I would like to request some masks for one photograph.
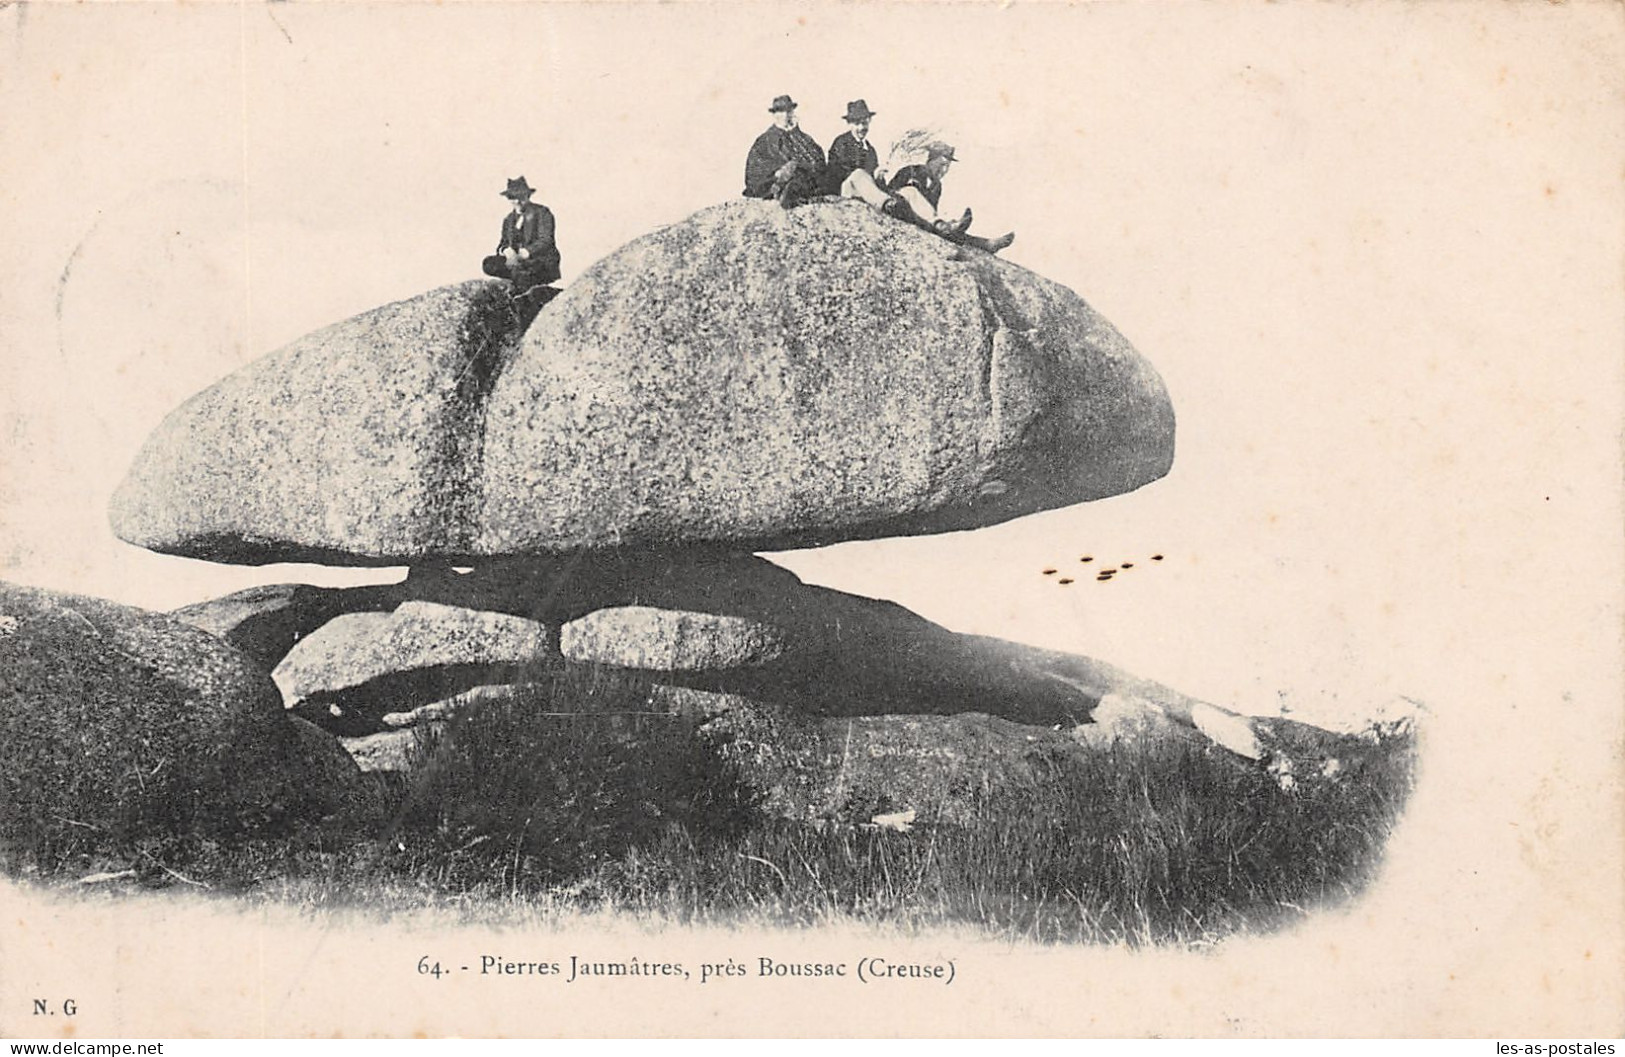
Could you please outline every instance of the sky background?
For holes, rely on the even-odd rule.
[[[106,501],[146,435],[185,397],[300,335],[380,304],[474,276],[497,240],[505,179],[524,174],[557,217],[565,281],[627,240],[739,193],[745,152],[780,92],[800,101],[803,127],[827,146],[850,98],[869,101],[879,142],[921,123],[949,128],[959,151],[943,207],[974,206],[979,230],[1019,233],[1006,258],[1071,287],[1115,324],[1164,376],[1178,416],[1178,455],[1169,477],[1133,493],[972,533],[860,543],[774,557],[810,581],[899,602],[949,627],[1092,655],[1230,707],[1365,715],[1394,693],[1426,701],[1437,717],[1424,786],[1400,842],[1431,873],[1386,920],[1418,937],[1514,919],[1567,959],[1592,941],[1618,952],[1622,355],[1625,344],[1625,50],[1618,4],[1371,3],[1030,5],[12,5],[0,11],[0,438],[0,578],[164,608],[275,580],[339,583],[354,575],[298,565],[246,570],[145,553],[110,535]],[[1418,941],[1406,956],[1481,990],[1509,1013],[1551,999],[1545,961],[1483,938],[1483,951]],[[1100,564],[1143,559],[1111,583],[1042,577],[1089,554]],[[1465,989],[1436,1010],[1468,1009]]]

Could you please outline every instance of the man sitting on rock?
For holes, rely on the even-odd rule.
[[[789,95],[780,95],[774,99],[769,109],[775,123],[756,139],[749,151],[746,163],[744,197],[776,198],[785,209],[802,204],[819,193],[824,179],[825,161],[823,151],[813,139],[798,127],[797,105]]]
[[[560,255],[555,242],[555,223],[553,215],[547,207],[530,201],[534,191],[523,176],[509,180],[503,195],[511,200],[513,209],[504,219],[496,254],[483,259],[484,274],[511,280],[515,297],[544,304],[559,292],[546,286],[560,279]]]
[[[876,114],[868,108],[865,100],[859,99],[848,103],[845,119],[850,128],[832,143],[829,152],[823,192],[832,195],[846,195],[850,197],[865,197],[857,189],[857,184],[849,191],[847,181],[859,172],[866,176],[870,185],[875,184],[878,159],[877,151],[867,139],[871,120]]]

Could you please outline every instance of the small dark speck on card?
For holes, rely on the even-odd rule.
[[[1123,562],[1121,568],[1126,569],[1130,569],[1134,567],[1133,562]]]
[[[1156,561],[1160,561],[1164,560],[1164,556],[1159,553],[1151,556],[1151,560]]]
[[[1049,576],[1054,575],[1058,570],[1054,568],[1047,568],[1042,571],[1042,575]]]
[[[1060,578],[1057,582],[1062,585],[1068,585],[1074,583],[1073,579],[1069,578]]]
[[[1090,556],[1082,556],[1079,560],[1084,563],[1092,562],[1094,557]]]

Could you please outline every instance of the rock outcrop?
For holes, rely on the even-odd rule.
[[[1216,754],[1240,767],[1270,767],[1282,774],[1315,773],[1324,759],[1352,759],[1352,742],[1300,724],[1240,716],[1089,658],[949,631],[894,604],[809,585],[769,561],[743,554],[616,552],[412,577],[399,584],[353,589],[357,609],[301,639],[276,671],[289,703],[336,733],[367,770],[405,770],[421,733],[445,731],[463,713],[494,704],[586,717],[603,708],[592,688],[600,672],[616,681],[618,707],[672,718],[671,738],[703,736],[719,743],[765,806],[792,817],[866,821],[865,811],[914,810],[921,821],[962,821],[986,795],[1038,791],[1061,769],[1110,753],[1175,758],[1180,751]],[[268,610],[228,598],[190,611],[268,616]],[[291,612],[301,593],[286,588],[253,596],[286,599]],[[322,595],[321,609],[345,608],[346,591]],[[508,626],[525,630],[518,651],[502,645]],[[559,650],[535,650],[556,626]]]
[[[115,841],[148,830],[236,831],[331,812],[342,806],[344,792],[325,779],[337,772],[334,759],[298,737],[268,676],[222,641],[162,616],[92,598],[0,584],[0,823],[12,839],[23,840],[66,823]]]
[[[475,685],[508,681],[559,657],[554,632],[538,622],[507,614],[478,611],[426,601],[406,601],[391,612],[359,612],[340,615],[298,642],[271,673],[287,706],[342,733],[362,733],[376,728],[368,719],[400,708],[402,702],[439,699]]]
[[[278,642],[299,628],[298,641],[282,657],[260,645],[288,705],[320,723],[343,717],[336,730],[351,736],[381,730],[384,715],[426,706],[476,686],[513,682],[524,670],[560,661],[650,673],[661,683],[743,693],[819,715],[982,712],[1033,725],[1084,722],[1100,695],[1135,681],[1090,659],[951,632],[895,604],[803,583],[791,573],[759,557],[698,552],[632,555],[618,552],[559,562],[413,577],[399,584],[323,591],[315,603],[294,585],[259,589],[186,608],[186,614],[229,635],[246,634],[237,616],[277,629]],[[303,627],[319,615],[326,623]]]
[[[790,647],[787,632],[771,623],[739,616],[631,605],[600,608],[563,626],[560,631],[560,653],[569,660],[667,672],[711,672],[760,667],[782,658]]]
[[[289,720],[311,779],[311,786],[319,795],[325,816],[340,816],[351,822],[364,823],[378,821],[384,811],[385,798],[379,786],[367,778],[359,762],[332,733],[297,716],[290,716]]]
[[[1126,759],[1140,761],[1148,771],[1185,767],[1198,758],[1241,772],[1264,770],[1284,784],[1321,782],[1358,769],[1376,750],[1356,737],[1336,737],[1298,724],[1231,717],[1268,748],[1256,759],[1241,755],[1143,701],[1114,696],[1103,703],[1103,722],[1056,729],[1019,723],[975,712],[952,714],[816,716],[794,707],[738,694],[653,682],[621,682],[607,700],[618,707],[637,707],[644,723],[643,742],[650,752],[682,752],[681,741],[696,738],[708,743],[731,769],[730,777],[759,809],[795,821],[864,824],[895,815],[917,824],[967,824],[983,816],[994,801],[1041,811],[1067,798],[1062,785],[1082,774],[1116,771]],[[473,710],[500,704],[530,709],[547,700],[576,712],[549,712],[553,722],[619,724],[622,716],[600,711],[606,700],[586,696],[571,703],[555,684],[536,683],[480,688],[391,719],[391,730],[342,740],[364,770],[375,771],[432,770],[447,737],[457,741],[460,719],[476,719]],[[566,671],[558,677],[566,685],[583,686],[592,681]]]
[[[401,602],[392,584],[373,588],[326,588],[303,584],[279,584],[252,587],[215,599],[181,607],[168,616],[225,640],[268,672],[274,668],[300,640],[342,614],[391,609]]]
[[[447,570],[388,585],[310,592],[293,585],[260,588],[187,607],[178,613],[235,640],[252,638],[261,662],[274,669],[290,704],[342,694],[377,726],[383,713],[409,711],[478,684],[511,682],[513,666],[557,659],[658,673],[663,681],[786,701],[814,714],[944,713],[979,711],[1038,726],[1084,722],[1101,696],[1116,691],[1155,701],[1188,725],[1192,701],[1092,659],[949,631],[893,603],[802,583],[794,574],[759,557],[702,552],[622,552],[548,562],[503,563],[460,574]],[[539,630],[513,649],[476,655],[472,642],[454,653],[422,646],[422,641],[470,636],[452,625],[472,621],[499,626],[560,628],[556,649],[533,649]],[[426,614],[454,612],[460,618],[437,631]],[[271,645],[291,637],[299,643],[280,655]],[[420,618],[407,620],[391,615],[399,606]],[[253,632],[267,628],[276,634],[253,640]],[[406,641],[391,628],[414,629]]]
[[[230,376],[181,406],[150,438],[112,502],[112,523],[122,539],[163,552],[241,563],[318,559],[333,564],[479,563],[497,557],[701,545],[744,551],[970,528],[1130,490],[1164,475],[1172,460],[1174,419],[1160,377],[1103,318],[1070,291],[1006,261],[947,243],[849,200],[785,211],[768,202],[740,201],[718,206],[632,242],[587,270],[522,333],[500,283],[465,283],[381,308],[308,336]]]

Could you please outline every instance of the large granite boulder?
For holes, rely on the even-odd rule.
[[[0,583],[0,828],[6,840],[26,844],[67,825],[112,842],[154,833],[252,829],[342,807],[343,792],[323,778],[335,774],[336,763],[299,738],[269,677],[229,646],[214,637],[161,616],[96,599]]]
[[[565,625],[560,631],[560,652],[566,659],[629,668],[676,672],[702,672],[761,666],[779,659],[790,646],[785,631],[771,623],[737,616],[641,606],[615,606],[596,610]]]
[[[321,791],[326,814],[338,816],[348,821],[363,824],[380,820],[386,808],[387,799],[379,786],[365,777],[360,761],[348,751],[338,738],[316,725],[297,716],[288,716],[289,720],[317,789]]]
[[[287,707],[334,730],[348,734],[371,732],[388,712],[404,710],[484,683],[499,683],[520,677],[558,657],[555,633],[546,626],[523,617],[461,608],[428,601],[407,601],[391,612],[359,612],[340,615],[297,643],[271,673]]]
[[[301,639],[343,614],[393,609],[401,601],[395,585],[349,588],[329,588],[292,583],[250,587],[219,598],[184,606],[170,612],[169,617],[224,639],[269,673]]]
[[[121,539],[167,553],[238,562],[313,561],[337,564],[398,564],[401,559],[476,551],[483,421],[490,386],[503,363],[515,356],[521,323],[503,282],[479,280],[438,289],[324,328],[246,366],[183,403],[149,438],[111,502],[112,525]]]
[[[731,541],[751,550],[984,526],[1027,513],[1129,491],[1163,475],[1172,461],[1174,418],[1159,376],[1110,325],[1069,290],[990,254],[963,250],[849,199],[785,211],[774,204],[745,200],[712,208],[629,244],[587,270],[527,331],[522,353],[496,381],[488,414],[485,510],[488,536],[502,553],[578,545]]]
[[[741,550],[778,549],[850,539],[965,529],[1132,490],[1163,475],[1172,463],[1174,418],[1160,377],[1107,322],[1071,291],[1002,259],[956,246],[852,201],[826,201],[789,211],[767,202],[739,201],[712,208],[632,242],[590,268],[522,333],[497,284],[466,283],[375,310],[312,335],[239,371],[183,405],[150,438],[112,502],[113,526],[123,539],[160,551],[234,562],[318,560],[341,564],[478,563],[491,557],[698,544]]]

